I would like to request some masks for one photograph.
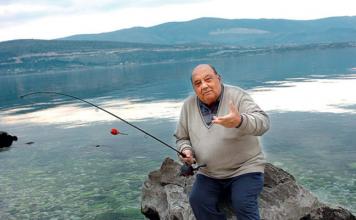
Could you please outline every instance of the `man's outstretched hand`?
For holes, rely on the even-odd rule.
[[[241,116],[236,107],[236,105],[235,107],[231,101],[229,104],[229,112],[227,115],[219,117],[214,116],[212,122],[213,123],[221,125],[228,128],[234,128],[240,125],[241,121]]]

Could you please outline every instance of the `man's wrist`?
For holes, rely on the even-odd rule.
[[[235,127],[238,128],[242,125],[244,117],[242,116],[244,115],[240,115],[240,123]]]

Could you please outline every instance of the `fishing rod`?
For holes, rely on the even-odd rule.
[[[72,98],[81,101],[97,108],[109,114],[127,124],[136,129],[149,136],[155,140],[159,142],[168,147],[176,152],[184,158],[188,157],[183,153],[179,151],[163,141],[151,134],[131,123],[126,120],[107,110],[97,105],[85,100],[75,96],[63,93],[50,91],[39,91],[37,92],[33,92],[25,94],[20,96],[21,99],[26,98],[24,97],[40,94],[52,94],[64,96]],[[207,166],[205,165],[201,165],[194,168],[191,165],[185,164],[181,167],[181,175],[185,176],[189,176],[194,174],[193,171],[197,170],[201,167]]]
[[[53,94],[70,97],[71,98],[79,100],[97,108],[111,115],[125,123],[131,126],[149,136],[159,142],[170,148],[175,151],[183,157],[186,157],[186,155],[181,152],[180,152],[168,144],[158,138],[154,136],[142,129],[136,126],[122,118],[107,110],[101,107],[90,102],[75,96],[67,94],[57,92],[47,91],[39,91],[41,92],[36,92],[28,93],[24,95],[21,95],[20,98],[25,98],[23,97],[39,94]]]

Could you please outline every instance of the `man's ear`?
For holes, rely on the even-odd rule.
[[[221,77],[218,73],[217,75],[220,82],[221,81]]]

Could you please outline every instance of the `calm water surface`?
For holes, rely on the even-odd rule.
[[[117,68],[78,70],[67,72],[46,72],[30,75],[0,77],[0,129],[16,135],[20,138],[11,148],[0,152],[0,217],[4,219],[144,219],[140,212],[140,188],[149,171],[158,168],[166,156],[177,158],[174,152],[109,115],[85,104],[59,96],[37,96],[22,100],[17,97],[28,92],[45,90],[69,93],[93,102],[132,122],[174,146],[173,133],[183,99],[192,92],[189,79],[190,72],[197,62],[171,64],[132,66]],[[236,85],[248,90],[259,105],[271,115],[272,128],[262,139],[264,151],[269,161],[293,174],[299,182],[309,189],[324,202],[341,205],[356,213],[356,72],[352,70],[356,65],[356,48],[303,51],[220,59],[204,60],[215,65],[222,75],[225,83]],[[124,136],[112,136],[109,130],[114,127],[130,135]],[[31,146],[25,143],[34,142]]]

